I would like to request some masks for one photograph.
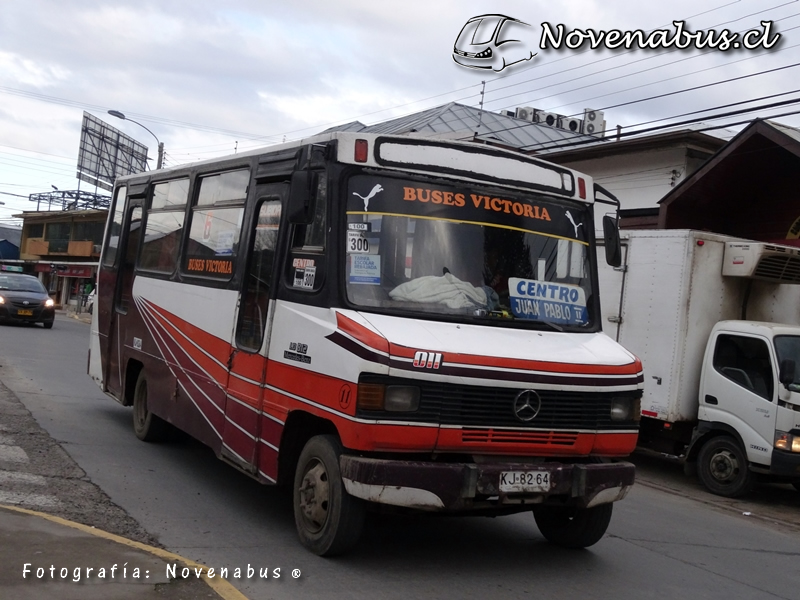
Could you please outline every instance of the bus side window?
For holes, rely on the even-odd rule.
[[[251,249],[249,247],[247,273],[239,311],[236,333],[236,342],[239,347],[257,352],[261,346],[266,325],[275,254],[278,239],[281,211],[281,201],[277,199],[262,202],[255,222]]]
[[[116,260],[118,247],[120,239],[125,211],[126,197],[126,187],[121,187],[117,189],[114,204],[114,210],[112,218],[108,228],[108,237],[103,258],[103,265],[107,267],[113,267]]]
[[[189,178],[158,183],[154,186],[150,205],[147,211],[144,238],[141,247],[138,265],[139,269],[161,273],[170,274],[175,270],[184,222],[186,204],[188,200]]]
[[[309,291],[320,289],[323,281],[323,263],[327,231],[327,198],[326,177],[320,177],[317,192],[315,196],[314,217],[312,222],[306,225],[294,225],[292,244],[289,261],[289,280],[288,285],[294,289]]]

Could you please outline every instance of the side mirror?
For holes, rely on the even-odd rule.
[[[790,359],[785,359],[781,361],[780,366],[779,379],[780,383],[787,387],[795,381],[796,364],[794,360]]]
[[[293,173],[291,180],[291,184],[288,202],[288,221],[293,224],[310,224],[313,218],[313,208],[318,185],[318,173],[310,170],[298,170]]]
[[[604,242],[606,258],[606,262],[613,267],[619,267],[622,262],[622,254],[620,236],[616,221],[613,217],[606,215],[603,219]]]

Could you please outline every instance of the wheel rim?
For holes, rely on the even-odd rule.
[[[731,452],[727,450],[721,450],[714,455],[710,461],[710,472],[713,478],[720,483],[731,483],[738,477],[740,470],[739,462],[736,456]]]
[[[305,528],[312,533],[316,533],[322,530],[327,520],[330,497],[330,490],[328,474],[322,462],[316,459],[309,463],[299,487],[299,500],[300,512]]]

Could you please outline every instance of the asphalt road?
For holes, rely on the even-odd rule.
[[[495,519],[371,516],[362,544],[350,555],[334,560],[318,558],[301,549],[296,539],[288,495],[282,490],[262,486],[219,461],[202,445],[186,439],[158,445],[141,443],[132,433],[130,411],[104,396],[86,374],[88,325],[59,316],[54,329],[0,326],[0,380],[9,387],[94,483],[132,519],[169,550],[216,568],[242,569],[242,577],[229,579],[250,598],[482,598],[682,598],[771,598],[800,599],[800,494],[786,486],[762,486],[746,501],[724,501],[704,492],[697,483],[683,476],[678,466],[639,457],[641,481],[625,501],[617,504],[607,536],[587,551],[566,551],[546,544],[529,514]],[[257,570],[269,566],[271,577],[260,578]],[[248,566],[255,568],[255,577],[246,578]],[[281,568],[281,578],[274,579],[274,568]],[[290,576],[293,569],[300,569],[300,578]]]

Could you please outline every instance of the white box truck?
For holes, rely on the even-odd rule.
[[[685,460],[689,472],[696,469],[704,485],[713,493],[732,498],[746,493],[756,477],[788,481],[800,490],[800,367],[800,285],[800,249],[693,230],[623,230],[623,266],[616,268],[600,264],[601,305],[605,332],[638,356],[643,362],[645,379],[639,446]]]

